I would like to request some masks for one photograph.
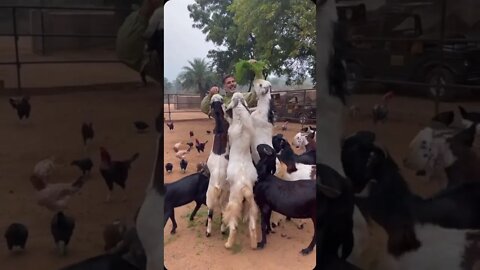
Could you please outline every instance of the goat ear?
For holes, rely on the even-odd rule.
[[[322,184],[317,184],[317,189],[323,194],[329,198],[336,198],[341,195],[341,192],[338,190]]]

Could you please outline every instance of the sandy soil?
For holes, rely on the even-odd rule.
[[[130,91],[117,91],[40,96],[32,96],[32,118],[25,122],[20,122],[5,97],[0,104],[0,125],[2,129],[0,136],[0,211],[0,229],[2,236],[0,240],[0,268],[8,270],[19,269],[55,269],[103,252],[102,226],[118,218],[131,224],[136,210],[143,200],[145,189],[150,178],[156,134],[152,131],[141,135],[136,133],[133,123],[136,119],[152,123],[159,109],[161,98],[156,91],[134,89]],[[94,163],[91,177],[80,193],[72,197],[65,213],[76,218],[76,227],[66,257],[59,257],[56,252],[50,232],[50,222],[54,213],[36,204],[34,190],[28,178],[37,161],[55,154],[59,163],[51,178],[51,182],[68,182],[77,178],[80,172],[77,168],[69,165],[71,160],[83,157],[85,153],[80,133],[80,126],[83,120],[92,120],[96,132],[95,139],[88,148],[88,153]],[[104,203],[106,196],[106,186],[99,172],[99,146],[105,146],[111,153],[113,159],[124,159],[136,152],[140,152],[140,157],[132,166],[127,184],[127,202],[121,202],[122,193],[118,188],[113,192],[112,202]],[[25,253],[16,254],[8,252],[3,236],[4,229],[12,222],[22,222],[29,228],[30,234]]]
[[[256,269],[312,269],[315,264],[315,255],[303,256],[299,254],[299,250],[307,245],[310,239],[313,225],[308,221],[305,230],[299,230],[290,222],[284,223],[277,233],[268,237],[268,244],[264,250],[258,251],[249,249],[248,234],[244,228],[236,248],[231,251],[225,249],[223,245],[226,240],[219,232],[218,219],[211,238],[207,239],[205,233],[206,206],[202,206],[196,217],[194,222],[189,222],[188,217],[194,207],[193,203],[176,209],[176,217],[178,226],[176,235],[170,235],[171,224],[169,220],[164,230],[165,242],[165,263],[168,269]],[[380,95],[353,96],[351,102],[360,108],[360,116],[355,119],[348,118],[345,134],[350,134],[359,130],[372,130],[376,132],[379,141],[388,148],[399,165],[406,152],[408,144],[413,137],[429,120],[433,116],[434,106],[432,101],[407,97],[395,97],[390,103],[390,117],[387,123],[374,126],[370,116],[371,108],[375,103],[380,101]],[[191,129],[197,138],[202,141],[211,139],[211,135],[206,134],[207,129],[211,130],[213,126],[213,120],[178,121],[173,132],[165,128],[165,162],[172,162],[174,166],[174,173],[165,176],[165,182],[173,182],[184,176],[179,170],[179,160],[175,158],[172,148],[175,143],[180,141],[184,143],[190,140],[188,133]],[[423,179],[415,176],[413,172],[402,168],[402,172],[409,183],[412,191],[423,196],[427,196],[438,190],[440,186],[434,183],[428,183]],[[374,236],[376,246],[365,258],[364,267],[368,268],[372,255],[379,250],[380,245],[386,245],[385,233],[382,229],[376,229]],[[194,173],[197,161],[205,161],[208,157],[208,153],[199,154],[195,151],[188,156],[189,166],[186,175]],[[300,127],[290,123],[290,128],[286,135],[290,140]],[[480,110],[480,103],[462,103],[467,109]],[[457,110],[455,102],[439,106],[441,111],[450,109]],[[178,114],[172,113],[173,120]],[[211,149],[210,141],[206,149]],[[198,117],[198,113],[191,116]]]

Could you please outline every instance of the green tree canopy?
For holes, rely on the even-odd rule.
[[[213,72],[211,66],[207,63],[205,59],[196,58],[192,61],[188,61],[189,65],[182,67],[182,71],[177,79],[179,80],[183,88],[193,90],[193,92],[199,93],[202,95],[206,93],[210,87],[214,84],[218,84],[219,79],[217,75]]]
[[[195,4],[189,5],[190,16],[194,21],[193,26],[202,30],[206,35],[206,40],[226,49],[209,50],[208,56],[212,61],[216,72],[223,76],[228,73],[232,73],[235,64],[241,59],[261,59],[269,62],[269,67],[266,71],[267,74],[272,73],[286,76],[288,84],[301,84],[308,75],[314,77],[315,29],[315,6],[312,1],[304,0],[227,0],[223,1],[213,0],[196,0]]]

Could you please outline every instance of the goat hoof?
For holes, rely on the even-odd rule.
[[[302,249],[300,253],[303,255],[307,255],[312,251],[310,249],[306,248],[304,249]]]
[[[206,232],[206,237],[210,237],[212,235],[208,232]]]
[[[303,230],[304,227],[303,224],[299,224],[301,225],[297,225],[297,227],[299,230]]]
[[[257,249],[263,249],[265,245],[265,243],[259,242],[257,244]]]
[[[195,219],[192,217],[190,217],[189,220],[192,221]]]
[[[227,233],[227,231],[222,231],[221,233],[222,235],[226,235]]]
[[[277,224],[273,222],[271,224],[272,229],[273,228],[277,227]]]
[[[176,230],[171,230],[170,234],[172,234],[172,235],[176,233]]]

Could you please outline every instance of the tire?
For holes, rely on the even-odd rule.
[[[433,86],[427,86],[428,96],[434,98],[438,94],[439,100],[444,101],[448,101],[452,99],[456,96],[455,93],[455,89],[452,87],[448,88],[444,85],[450,84],[454,84],[455,82],[452,72],[444,68],[438,67],[433,69],[427,74],[425,78],[425,82]],[[435,86],[436,84],[440,84],[440,87]]]
[[[306,124],[308,120],[308,117],[306,113],[300,113],[298,117],[299,117],[299,123],[304,124]]]

